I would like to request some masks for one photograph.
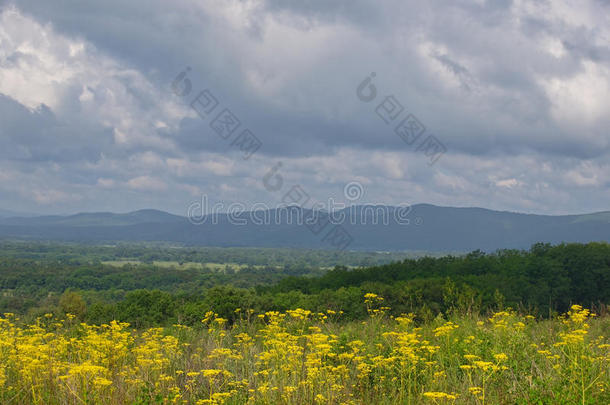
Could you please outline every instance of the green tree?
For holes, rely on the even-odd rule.
[[[75,315],[79,319],[83,319],[86,313],[86,304],[81,295],[77,293],[72,291],[66,290],[60,298],[59,302],[59,306],[61,311],[66,314],[70,314]]]

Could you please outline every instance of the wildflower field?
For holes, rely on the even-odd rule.
[[[567,314],[552,320],[539,320],[507,309],[486,315],[453,315],[420,325],[411,313],[400,317],[389,316],[382,298],[374,294],[364,296],[369,316],[365,321],[341,322],[341,312],[314,313],[300,309],[260,314],[238,310],[237,321],[231,325],[210,311],[198,327],[175,326],[137,330],[118,322],[97,326],[80,323],[72,315],[60,320],[50,314],[31,324],[23,324],[15,315],[5,314],[0,319],[0,403],[12,404],[361,404],[610,404],[610,317],[595,315],[575,304]]]

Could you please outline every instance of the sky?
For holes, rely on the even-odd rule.
[[[37,214],[62,214],[99,211],[126,212],[150,207],[184,215],[194,202],[206,200],[211,204],[241,203],[246,207],[275,206],[296,193],[313,201],[355,204],[431,204],[447,206],[469,206],[541,214],[570,214],[610,210],[610,0],[469,0],[406,1],[402,0],[145,0],[90,2],[78,1],[0,0],[0,209]],[[400,130],[413,122],[409,133]]]

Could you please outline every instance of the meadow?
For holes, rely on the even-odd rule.
[[[196,326],[175,325],[143,329],[136,329],[117,321],[97,326],[81,322],[70,313],[64,317],[48,314],[28,323],[9,313],[0,316],[0,403],[9,404],[432,404],[610,404],[610,316],[597,315],[575,304],[567,313],[551,319],[540,319],[508,309],[498,309],[483,315],[476,313],[454,313],[423,322],[410,313],[392,317],[383,297],[369,292],[361,298],[368,315],[365,319],[343,321],[341,311],[312,312],[304,309],[258,313],[237,308],[232,322],[210,311]]]
[[[194,262],[164,261],[152,261],[151,265],[162,268],[173,268],[178,270],[191,269],[208,269],[212,271],[219,272],[225,271],[228,268],[237,271],[250,267],[257,269],[261,269],[269,266],[257,265],[252,265],[236,263],[218,263],[208,262],[204,263]],[[102,261],[101,264],[117,267],[121,267],[125,265],[140,265],[145,264],[138,260],[113,260],[111,261]]]

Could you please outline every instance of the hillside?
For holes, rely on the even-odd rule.
[[[537,242],[547,243],[605,241],[610,240],[610,212],[576,215],[554,216],[495,211],[481,208],[459,208],[419,204],[413,206],[407,217],[409,223],[399,223],[394,219],[398,208],[386,206],[375,207],[377,218],[372,207],[361,206],[342,210],[347,219],[341,224],[353,240],[345,248],[349,250],[376,250],[391,251],[414,250],[437,251],[469,251],[477,249],[491,251],[501,248],[526,248]],[[254,214],[249,212],[232,217],[219,213],[215,219],[209,215],[201,225],[192,224],[187,218],[155,210],[142,210],[124,214],[102,213],[84,213],[68,216],[13,217],[0,219],[0,237],[11,238],[90,242],[117,241],[160,241],[203,246],[291,247],[302,248],[334,248],[326,236],[334,226],[330,225],[316,234],[297,219],[310,217],[312,212],[294,207],[289,213],[272,210]],[[267,224],[256,224],[256,218],[270,218]],[[388,220],[384,221],[383,215],[388,215]]]

